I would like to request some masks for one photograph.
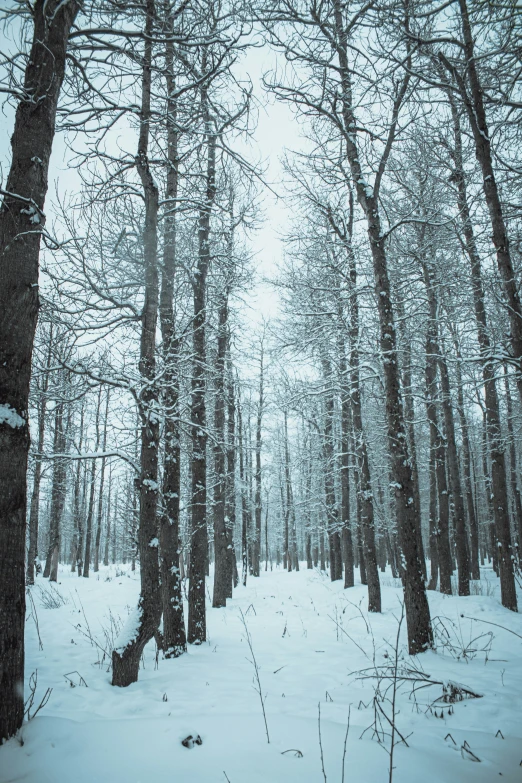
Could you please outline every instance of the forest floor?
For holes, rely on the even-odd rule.
[[[393,783],[482,783],[522,781],[522,617],[500,607],[498,582],[489,568],[484,570],[481,582],[473,584],[475,595],[465,598],[429,594],[438,648],[412,660],[405,649],[405,622],[396,647],[402,592],[397,581],[383,574],[383,613],[369,616],[366,610],[366,589],[359,585],[348,591],[317,570],[289,574],[276,568],[238,588],[226,609],[208,609],[208,642],[175,660],[157,660],[154,641],[146,648],[138,682],[126,689],[112,688],[106,653],[139,593],[139,577],[125,566],[103,568],[89,579],[79,579],[63,566],[56,589],[40,578],[31,590],[35,609],[29,601],[27,626],[26,697],[31,673],[38,671],[34,712],[47,688],[53,688],[48,702],[35,718],[24,725],[20,737],[0,748],[0,782],[42,783],[298,783],[388,783],[391,723],[396,724]],[[373,675],[376,666],[398,671],[395,720],[393,714],[393,679],[361,679],[361,670]],[[259,672],[270,742],[267,735],[242,613],[247,626]],[[459,683],[482,697],[450,702],[441,700],[459,692],[447,682]],[[188,750],[180,743],[189,734],[201,736],[203,743]],[[427,679],[435,682],[413,694]]]

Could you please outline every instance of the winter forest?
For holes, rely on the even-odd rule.
[[[522,385],[522,5],[516,0],[1,0],[0,287],[0,783],[108,783],[485,783],[522,780]]]

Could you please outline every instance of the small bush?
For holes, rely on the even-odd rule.
[[[47,583],[45,586],[39,585],[38,587],[39,595],[39,599],[42,607],[48,609],[56,609],[69,603],[68,599],[51,583]]]

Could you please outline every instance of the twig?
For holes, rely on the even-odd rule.
[[[469,619],[473,621],[480,622],[498,627],[516,636],[522,640],[522,635],[521,635],[510,629],[506,627],[491,621],[487,621],[479,618],[475,618],[463,615],[460,616],[465,619]]]
[[[327,615],[338,627],[360,650],[365,656],[365,657],[369,659],[369,657],[362,647],[350,636],[342,626],[340,626],[337,622],[331,615]]]
[[[261,704],[267,739],[267,743],[270,744],[269,732],[267,722],[267,720],[259,673],[259,669],[255,655],[250,634],[243,611],[240,609],[241,620],[244,627],[247,641],[252,658],[251,662],[254,667],[257,684],[257,688],[255,688],[259,696]]]
[[[322,743],[321,728],[321,718],[320,701],[318,704],[318,729],[319,741],[322,771],[325,783],[327,783],[327,776],[325,771],[324,762],[324,756]]]
[[[342,764],[342,778],[341,783],[345,783],[345,761],[347,749],[347,743],[350,725],[350,718],[351,706],[350,704],[348,713],[347,726],[344,741],[343,753]]]
[[[45,693],[34,713],[31,714],[31,710],[33,706],[35,698],[37,685],[37,670],[30,675],[29,684],[30,694],[24,705],[24,715],[26,715],[28,721],[32,720],[42,708],[46,706],[52,692],[52,688],[47,688]]]
[[[33,596],[30,589],[27,589],[27,594],[31,603],[32,608],[31,615],[35,623],[39,644],[39,650],[43,652],[43,645],[40,634],[39,628],[39,624],[35,605]]]
[[[401,604],[401,616],[398,624],[395,648],[394,653],[394,671],[392,695],[392,720],[391,722],[382,709],[381,705],[379,705],[380,709],[391,724],[392,731],[391,738],[390,758],[389,767],[389,783],[392,783],[393,775],[393,759],[395,743],[395,736],[396,732],[399,733],[405,744],[408,745],[397,729],[395,723],[397,684],[398,663],[399,655],[399,646],[400,632],[404,617],[404,601]]]

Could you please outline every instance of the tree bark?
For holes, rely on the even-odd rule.
[[[248,569],[248,512],[246,507],[247,503],[245,487],[245,472],[243,444],[243,434],[242,411],[240,402],[238,405],[238,427],[239,435],[238,439],[239,459],[240,498],[241,522],[241,545],[242,567],[242,573],[241,577],[243,586],[246,586],[247,581]]]
[[[51,581],[57,581],[58,563],[60,547],[61,521],[65,502],[66,486],[66,461],[65,456],[54,458],[53,465],[53,473],[50,510],[49,533],[48,551],[43,576]],[[55,407],[53,453],[63,455],[66,448],[66,428],[64,420],[64,402],[61,398],[56,401]]]
[[[205,369],[206,299],[207,277],[210,261],[210,224],[212,209],[216,193],[216,137],[212,130],[206,88],[202,88],[202,106],[207,139],[206,190],[199,216],[198,237],[198,262],[193,288],[194,315],[193,320],[193,352],[194,356],[191,403],[192,441],[193,445],[191,466],[192,480],[192,520],[189,585],[188,643],[202,644],[206,639],[205,581],[208,556],[208,543],[206,509],[207,503],[206,470],[206,444]]]
[[[359,484],[357,489],[359,493],[366,582],[368,586],[368,611],[381,612],[381,595],[375,541],[374,497],[372,488],[366,440],[363,426],[360,382],[359,333],[359,307],[357,291],[357,271],[353,252],[350,246],[349,253],[349,273],[350,287],[349,291],[350,325],[349,329],[350,349],[349,359],[351,386],[351,407],[355,452],[359,470]]]
[[[504,379],[506,400],[507,416],[507,425],[509,444],[510,466],[510,478],[514,510],[515,512],[515,528],[518,539],[518,556],[520,561],[522,541],[522,504],[518,481],[517,460],[515,444],[515,436],[513,424],[513,407],[507,365],[504,363]]]
[[[465,412],[461,367],[461,357],[458,343],[454,342],[457,359],[456,369],[457,381],[457,409],[460,421],[462,442],[462,461],[466,500],[466,506],[470,531],[470,571],[472,580],[480,580],[478,525],[473,495],[473,484],[471,472],[471,452],[468,423]]]
[[[0,740],[13,736],[22,724],[24,711],[23,683],[24,673],[25,581],[25,540],[27,493],[27,459],[29,447],[28,404],[32,353],[38,308],[38,270],[41,227],[44,221],[43,209],[48,185],[48,168],[55,131],[56,110],[64,75],[68,34],[81,5],[74,0],[65,4],[57,0],[37,0],[31,10],[33,22],[33,40],[26,67],[23,90],[16,112],[14,132],[11,138],[12,159],[0,214],[0,659],[3,663],[0,679]]]
[[[88,579],[90,572],[92,533],[92,528],[94,515],[95,487],[96,459],[92,459],[89,492],[89,503],[86,523],[85,540],[85,554],[83,562],[83,567],[82,576]],[[98,397],[95,418],[95,430],[96,434],[95,447],[95,453],[99,450],[100,442],[100,430],[99,425],[101,401],[101,386],[99,387]]]
[[[101,533],[104,499],[105,472],[106,462],[106,458],[102,457],[101,462],[97,517],[94,558],[94,572],[98,572],[99,568]],[[107,388],[102,443],[102,452],[106,452],[109,406],[110,392],[110,388]]]
[[[214,548],[215,568],[214,573],[213,608],[225,607],[229,585],[228,541],[225,519],[226,483],[225,418],[225,369],[228,338],[228,294],[224,292],[218,313],[215,407],[214,422],[216,441],[214,448],[214,458],[215,474],[213,519],[214,525]]]
[[[404,392],[404,413],[406,424],[412,469],[415,505],[418,511],[417,539],[419,554],[423,568],[424,579],[427,580],[426,562],[422,534],[421,504],[420,500],[418,467],[417,462],[417,454],[414,422],[415,418],[415,413],[412,389],[411,343],[406,334],[404,312],[404,305],[401,299],[397,296],[397,307],[399,323],[399,330],[402,336],[404,357],[402,371],[402,385]]]
[[[236,516],[236,485],[235,481],[236,467],[235,407],[235,401],[234,384],[232,363],[229,355],[228,364],[227,411],[228,418],[227,425],[227,472],[226,495],[226,519],[228,558],[227,598],[232,598],[233,587],[237,587],[239,581],[233,535]],[[230,332],[227,339],[230,346]]]
[[[348,34],[344,26],[340,0],[334,0],[334,23],[341,89],[340,98],[344,129],[344,140],[354,189],[367,222],[367,229],[373,264],[376,297],[380,328],[380,347],[383,358],[386,395],[387,437],[393,473],[399,540],[402,553],[404,569],[403,580],[409,651],[413,655],[432,647],[433,641],[429,607],[426,594],[421,557],[418,549],[417,532],[419,510],[415,507],[412,469],[407,442],[399,376],[395,324],[385,244],[380,219],[378,194],[367,182],[362,170],[357,143],[357,123],[353,109],[351,79],[348,57]],[[389,148],[393,141],[401,101],[407,88],[407,79],[403,84],[395,102],[392,122],[389,135]],[[381,162],[380,172],[385,164],[384,157]]]
[[[510,337],[512,352],[517,365],[517,387],[522,402],[522,308],[510,250],[508,234],[494,168],[490,136],[484,103],[484,94],[477,68],[473,33],[469,15],[467,0],[458,0],[461,18],[465,57],[465,79],[448,61],[444,55],[440,55],[441,61],[456,80],[473,134],[476,158],[481,168],[483,190],[490,217],[492,232],[491,238],[495,247],[498,271],[502,280],[511,333]]]
[[[112,684],[123,688],[137,681],[141,655],[145,646],[158,629],[162,610],[159,574],[157,506],[158,491],[159,405],[156,377],[156,334],[159,300],[159,281],[157,255],[158,190],[151,173],[148,158],[148,145],[150,132],[153,34],[155,14],[154,0],[147,0],[146,8],[144,54],[143,58],[141,119],[136,166],[142,185],[145,204],[144,247],[145,298],[142,316],[139,369],[143,384],[140,401],[141,430],[140,479],[140,503],[138,536],[140,560],[140,595],[136,609],[130,616],[119,645],[113,650],[112,659],[113,669]]]
[[[166,43],[165,82],[167,97],[167,166],[165,199],[163,264],[159,308],[165,374],[163,390],[163,399],[165,410],[164,439],[164,462],[162,492],[164,507],[160,520],[160,565],[163,620],[163,645],[166,658],[178,657],[186,651],[186,637],[181,586],[179,521],[181,474],[181,458],[179,420],[179,341],[176,337],[176,327],[174,309],[174,288],[176,277],[176,261],[177,239],[176,212],[179,183],[179,166],[177,112],[177,104],[174,97],[175,87],[174,43],[170,40]],[[174,33],[173,19],[169,17],[167,25],[170,36]]]
[[[29,520],[29,542],[26,572],[26,583],[30,585],[34,584],[35,561],[38,555],[38,537],[40,492],[42,465],[41,456],[44,448],[45,434],[45,422],[47,402],[47,394],[49,383],[49,375],[53,337],[53,329],[51,324],[48,337],[48,347],[46,367],[43,375],[42,384],[39,389],[38,412],[38,432],[37,453],[35,463]]]
[[[437,404],[438,399],[437,366],[439,351],[437,336],[438,331],[437,318],[437,306],[431,278],[426,264],[423,264],[423,269],[429,308],[429,313],[426,337],[426,366],[425,370],[426,386],[426,408],[430,431],[430,450],[434,458],[438,495],[438,523],[436,527],[438,564],[440,572],[440,593],[452,595],[451,577],[452,573],[451,551],[449,535],[449,495],[446,474],[446,445],[438,415]]]
[[[259,395],[256,422],[255,471],[255,537],[252,570],[253,576],[260,576],[262,510],[262,498],[261,494],[262,486],[261,459],[262,437],[262,421],[264,401],[264,347],[262,341],[260,353]]]
[[[456,104],[449,92],[455,144],[454,155],[454,177],[456,182],[458,205],[464,236],[466,253],[470,261],[472,290],[480,353],[484,388],[486,411],[487,440],[491,457],[493,506],[498,549],[502,605],[517,612],[517,600],[513,567],[514,557],[511,538],[504,449],[500,424],[500,412],[486,311],[481,265],[468,206],[466,183],[463,164],[460,120]]]
[[[81,502],[81,481],[82,460],[78,460],[76,465],[74,489],[73,512],[73,525],[74,525],[72,546],[71,551],[71,572],[75,572],[78,568],[78,575],[81,576],[81,571],[83,562],[82,558],[83,542],[83,510]],[[85,409],[84,401],[82,401],[79,431],[78,453],[81,453],[83,443],[84,425],[84,415]]]
[[[344,340],[340,340],[340,364],[339,368],[341,388],[341,511],[341,530],[344,559],[344,588],[354,587],[354,556],[352,535],[350,525],[350,468],[349,445],[350,441],[349,434],[351,428],[350,391],[347,381],[347,367]]]

